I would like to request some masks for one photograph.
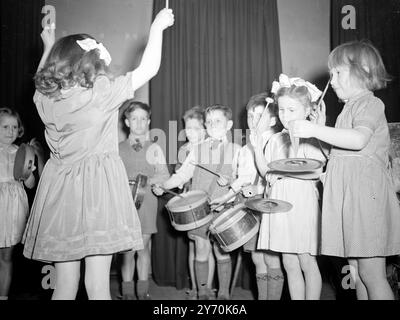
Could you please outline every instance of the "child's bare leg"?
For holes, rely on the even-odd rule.
[[[232,270],[232,263],[231,259],[230,254],[223,251],[218,244],[214,243],[214,251],[217,262],[218,281],[219,285],[218,290],[218,299],[226,300],[230,298],[230,289]]]
[[[209,257],[211,250],[211,245],[209,239],[204,238],[196,235],[192,235],[192,239],[194,239],[195,243],[195,259],[194,263],[195,269],[195,275],[197,284],[198,292],[199,299],[208,299],[207,284],[208,277],[209,273]]]
[[[122,254],[121,273],[122,281],[124,282],[133,281],[134,274],[135,270],[135,255],[136,251],[127,251],[129,252],[125,252]]]
[[[111,300],[110,289],[110,270],[112,258],[112,255],[98,255],[96,256],[86,257],[85,260],[86,267],[85,276],[85,285],[89,300]]]
[[[367,289],[365,285],[360,277],[359,272],[359,264],[357,259],[348,259],[348,262],[351,267],[350,269],[350,273],[355,286],[357,298],[359,300],[368,300],[368,296]]]
[[[284,282],[284,276],[282,270],[280,257],[280,253],[271,251],[266,251],[264,255],[264,261],[267,266],[267,289],[268,291],[267,296],[268,300],[280,300],[282,295],[283,288]]]
[[[287,274],[290,295],[292,300],[305,300],[305,283],[301,269],[299,259],[297,254],[291,254],[283,253],[282,256],[283,260],[283,264]]]
[[[52,296],[52,300],[75,300],[76,296],[79,287],[80,271],[80,261],[72,261],[68,262],[55,262],[56,278],[55,289]]]
[[[372,258],[362,258],[358,259],[359,273],[360,277],[365,285],[368,293],[368,298],[371,300],[394,300],[394,295],[390,286],[387,280],[386,273],[386,257],[374,257]]]
[[[305,282],[305,296],[306,300],[320,300],[321,293],[322,287],[322,279],[317,262],[316,257],[309,254],[300,254],[298,255],[302,271],[303,271]]]
[[[138,251],[138,258],[137,262],[138,276],[137,289],[137,293],[139,300],[145,299],[149,299],[148,289],[149,291],[149,281],[148,281],[150,265],[150,244],[151,234],[142,234],[143,239],[144,249]]]
[[[11,284],[12,276],[12,271],[13,265],[12,258],[13,250],[14,246],[6,248],[1,248],[0,251],[0,297],[4,297],[5,300],[7,296],[8,298],[9,289]]]

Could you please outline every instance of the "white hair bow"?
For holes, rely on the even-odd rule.
[[[84,50],[88,52],[92,50],[97,49],[99,50],[99,58],[105,61],[105,63],[107,66],[111,63],[112,59],[110,54],[107,49],[106,49],[102,43],[97,43],[95,39],[87,38],[83,40],[78,40],[76,41],[79,46]]]
[[[291,87],[292,85],[299,86],[306,86],[310,94],[312,102],[316,102],[321,95],[323,93],[317,87],[309,82],[302,79],[298,77],[293,78],[289,78],[287,75],[283,74],[282,73],[279,77],[279,82],[275,81],[273,81],[272,86],[271,93],[276,94],[280,88],[285,87]]]

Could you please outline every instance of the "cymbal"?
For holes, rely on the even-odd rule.
[[[282,159],[274,161],[269,163],[268,166],[271,170],[285,172],[307,172],[316,170],[323,167],[323,162],[315,159],[305,158],[289,158],[287,159]]]
[[[288,202],[280,200],[272,199],[250,199],[245,202],[245,206],[255,212],[255,213],[266,214],[274,213],[287,212],[291,210],[293,206]]]
[[[26,180],[30,176],[35,160],[35,154],[33,148],[28,144],[22,143],[18,149],[16,155],[14,164],[13,173],[15,180],[19,181],[20,180]]]

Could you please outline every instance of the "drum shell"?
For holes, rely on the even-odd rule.
[[[208,223],[212,218],[210,207],[206,196],[203,201],[195,201],[198,202],[194,205],[187,205],[187,208],[179,208],[177,209],[171,206],[171,200],[177,199],[174,197],[167,203],[166,208],[168,212],[170,217],[171,223],[176,230],[181,231],[187,231],[195,229],[200,227]]]
[[[259,231],[259,221],[243,204],[239,204],[234,207],[221,214],[220,216],[213,220],[210,226],[210,230],[224,251],[229,252],[239,248],[252,238]]]

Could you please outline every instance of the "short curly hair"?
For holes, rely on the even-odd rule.
[[[59,95],[61,89],[69,89],[76,85],[87,88],[92,88],[96,77],[101,74],[109,76],[109,70],[104,61],[99,56],[100,54],[98,49],[86,51],[77,44],[77,40],[83,40],[88,38],[95,39],[91,36],[86,34],[74,34],[59,39],[54,45],[51,50],[43,68],[37,72],[34,78],[36,89],[43,94],[50,97],[54,97]]]
[[[14,110],[10,108],[5,107],[1,107],[0,110],[0,119],[5,116],[13,117],[17,120],[18,126],[18,138],[20,138],[23,136],[24,132],[24,127],[22,123],[21,119],[17,111]]]

